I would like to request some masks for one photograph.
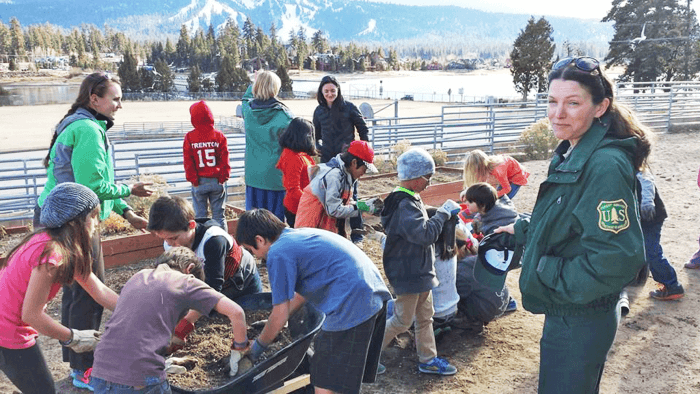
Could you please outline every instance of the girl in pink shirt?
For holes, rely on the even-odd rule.
[[[497,189],[498,197],[499,198],[506,194],[511,200],[515,196],[520,187],[527,184],[527,179],[530,175],[520,163],[512,157],[505,155],[488,155],[481,150],[477,149],[470,152],[466,155],[464,166],[464,190],[478,182],[485,182],[490,184]]]
[[[92,256],[91,237],[97,229],[99,217],[99,199],[93,191],[83,185],[67,182],[55,187],[47,197],[41,209],[41,224],[45,226],[24,238],[8,255],[4,262],[0,264],[0,308],[0,358],[4,359],[4,363],[0,363],[0,369],[24,394],[37,393],[55,393],[54,382],[37,342],[38,333],[60,340],[61,344],[77,352],[93,351],[99,340],[99,332],[92,330],[78,330],[67,328],[50,317],[45,311],[46,303],[54,297],[63,284],[69,284],[75,280],[100,304],[112,311],[116,305],[118,295],[105,285],[91,272]]]

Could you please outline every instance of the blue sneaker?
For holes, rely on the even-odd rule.
[[[418,368],[420,373],[439,374],[437,375],[447,376],[456,374],[457,369],[446,360],[438,357],[434,357],[430,362],[426,363],[421,363]]]
[[[381,375],[385,373],[386,372],[386,368],[383,364],[379,363],[377,367],[377,371],[376,373],[377,375]]]
[[[86,389],[90,391],[94,391],[94,388],[90,384],[90,377],[91,367],[86,374],[82,370],[73,369],[70,375],[73,379],[72,382],[73,386],[78,387],[76,388]]]
[[[517,302],[515,299],[511,297],[508,304],[506,309],[505,312],[511,312],[517,310]]]

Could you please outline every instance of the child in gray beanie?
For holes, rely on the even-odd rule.
[[[83,213],[87,214],[99,205],[99,200],[96,194],[90,189],[83,185],[70,182],[65,182],[56,186],[51,192],[44,202],[44,204],[41,208],[40,222],[44,227],[51,228],[58,228],[62,226],[67,222],[74,219]]]
[[[26,393],[55,393],[55,383],[37,342],[39,333],[58,340],[66,348],[78,353],[92,352],[99,340],[99,332],[92,329],[80,329],[63,325],[51,318],[45,311],[45,306],[63,286],[75,282],[103,307],[114,310],[119,296],[100,281],[91,269],[93,251],[91,245],[99,215],[99,200],[95,193],[85,186],[74,183],[60,183],[48,195],[41,210],[41,222],[45,227],[36,230],[11,251],[5,261],[0,263],[0,357],[0,368],[20,391]]]
[[[386,275],[397,296],[393,315],[387,322],[382,347],[386,348],[396,335],[408,330],[415,318],[415,330],[416,346],[420,364],[418,368],[420,372],[443,375],[452,375],[457,372],[456,368],[444,359],[438,357],[432,323],[432,318],[434,313],[431,289],[438,285],[434,265],[434,245],[438,238],[446,221],[453,215],[459,212],[460,206],[452,200],[447,200],[430,220],[419,194],[429,186],[431,177],[435,171],[435,163],[428,152],[420,148],[412,148],[399,156],[397,163],[400,185],[386,198],[380,220],[386,232],[386,242],[383,254],[383,264]],[[385,371],[384,365],[379,365],[378,373]]]

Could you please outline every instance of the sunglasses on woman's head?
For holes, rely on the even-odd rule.
[[[95,88],[101,84],[106,81],[109,81],[111,78],[110,74],[105,72],[98,76],[99,80],[95,83],[93,85],[90,91],[90,95],[92,95],[94,92]]]
[[[579,70],[591,73],[592,72],[599,69],[599,62],[595,58],[589,57],[567,57],[557,62],[552,66],[552,70],[558,70],[569,65],[569,64],[573,63]]]

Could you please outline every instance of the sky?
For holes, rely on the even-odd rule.
[[[584,18],[602,19],[611,8],[612,0],[580,0],[576,1],[556,0],[532,0],[528,1],[520,0],[368,0],[378,2],[387,2],[410,5],[454,5],[486,11],[493,12],[520,13],[532,15],[536,17],[543,16],[558,16]],[[700,16],[700,1],[694,1],[691,5]],[[687,3],[682,0],[682,5]]]

